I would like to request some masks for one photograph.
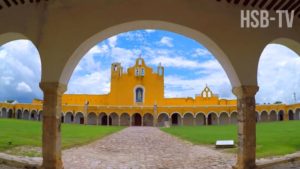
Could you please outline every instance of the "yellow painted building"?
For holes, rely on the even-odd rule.
[[[154,126],[177,125],[211,125],[237,123],[236,100],[221,99],[206,86],[203,91],[196,94],[194,98],[190,97],[184,98],[164,98],[164,68],[160,64],[155,71],[147,66],[143,58],[138,58],[133,66],[129,68],[125,71],[119,62],[111,64],[111,86],[110,93],[102,95],[72,94],[65,94],[62,98],[62,108],[61,121],[67,123],[71,123],[97,125],[135,125]],[[257,105],[257,121],[297,120],[300,118],[300,104],[289,105],[279,104],[271,105]],[[42,120],[42,100],[33,100],[31,104],[16,104],[0,103],[0,117],[6,117],[22,119]]]

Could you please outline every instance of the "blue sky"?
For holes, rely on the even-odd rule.
[[[199,94],[206,84],[213,90],[213,92],[223,98],[235,99],[231,92],[231,86],[226,74],[218,62],[207,49],[197,42],[184,36],[171,32],[159,30],[138,30],[120,34],[107,39],[94,46],[82,59],[74,71],[68,86],[68,93],[73,93],[102,94],[109,93],[110,87],[110,65],[114,62],[120,62],[125,69],[133,65],[136,58],[141,55],[145,60],[147,65],[155,69],[160,62],[165,68],[165,97],[194,97],[195,94]],[[34,98],[42,98],[42,93],[38,87],[40,79],[40,62],[38,53],[30,41],[20,40],[5,44],[0,49],[0,86],[2,90],[0,92],[0,100],[15,99],[21,102],[29,102]],[[283,46],[279,45],[268,45],[262,54],[259,66],[258,81],[260,86],[260,90],[256,98],[259,103],[272,103],[278,100],[288,103],[294,102],[293,95],[294,91],[300,96],[299,88],[300,59],[294,52]]]

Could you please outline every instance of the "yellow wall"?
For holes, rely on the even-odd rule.
[[[175,112],[177,112],[183,115],[188,112],[190,112],[195,115],[200,112],[206,114],[206,115],[213,112],[219,114],[226,111],[229,114],[236,111],[237,100],[233,100],[221,99],[206,86],[200,94],[195,95],[195,98],[190,97],[184,98],[164,98],[164,68],[159,65],[155,73],[151,68],[147,66],[142,58],[138,58],[133,66],[124,71],[120,63],[113,63],[111,66],[111,89],[110,93],[102,95],[72,94],[65,94],[62,98],[62,112],[65,113],[70,112],[74,113],[81,112],[85,114],[92,112],[99,114],[103,112],[110,114],[114,112],[118,114],[127,113],[131,115],[135,113],[145,114],[146,113],[158,114],[163,113],[170,115]],[[42,109],[43,100],[34,99],[31,104],[16,104],[0,103],[0,108],[10,109],[14,111],[21,110],[35,111],[40,112]],[[290,110],[296,111],[300,106],[299,104],[289,105],[278,104],[274,105],[256,105],[256,112],[261,112],[265,111],[270,112],[273,110],[277,112],[281,110],[287,112]],[[143,103],[136,103],[134,97],[134,88],[141,85],[145,90]],[[141,70],[144,69],[144,75],[141,75]],[[156,112],[154,107],[155,103],[157,106]],[[287,119],[287,113],[285,113],[285,119]],[[136,74],[136,70],[140,71]]]

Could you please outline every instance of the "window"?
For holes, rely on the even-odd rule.
[[[139,59],[138,61],[138,65],[142,65],[142,59]]]
[[[204,98],[207,97],[206,92],[203,92],[203,96]]]
[[[114,71],[117,71],[117,65],[114,65]]]
[[[141,68],[141,76],[144,76],[145,74],[144,68]]]
[[[143,98],[144,92],[142,88],[141,87],[137,87],[139,88],[136,88],[135,93],[135,99],[136,103],[142,103],[143,102]]]
[[[137,67],[135,70],[135,76],[139,76],[139,69]]]
[[[211,97],[211,92],[209,90],[208,95],[208,97]]]

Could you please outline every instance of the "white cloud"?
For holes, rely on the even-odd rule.
[[[110,90],[110,69],[106,69],[108,70],[103,70],[99,72],[94,72],[90,74],[87,74],[83,76],[80,76],[72,77],[72,80],[70,81],[67,93],[75,93],[94,94],[105,94],[109,92]]]
[[[185,58],[177,56],[177,57],[159,56],[154,58],[148,63],[158,65],[156,64],[162,63],[163,66],[168,67],[186,68],[190,69],[197,68],[199,67],[199,63],[197,61],[193,60],[189,60]]]
[[[257,92],[256,98],[257,102],[262,103],[273,103],[276,101],[282,101],[286,103],[294,103],[293,93],[296,92],[298,99],[298,103],[300,100],[300,86],[299,88],[300,80],[300,59],[298,55],[289,49],[285,47],[280,45],[276,45],[272,44],[267,46],[263,52],[260,59],[258,70],[258,83],[260,88],[258,94]]]
[[[127,68],[133,65],[135,60],[139,55],[142,52],[139,50],[133,49],[131,50],[123,48],[117,47],[111,49],[111,53],[112,61],[115,62],[120,62],[124,68]]]
[[[198,57],[201,56],[199,57],[204,56],[212,56],[212,55],[207,49],[201,48],[197,48],[191,56],[196,57]]]
[[[144,30],[148,33],[152,33],[156,31],[153,29],[146,29]]]
[[[0,89],[0,100],[5,100],[10,99],[17,100],[20,102],[31,102],[32,98],[42,98],[42,93],[39,87],[39,84],[41,76],[41,65],[40,61],[39,54],[34,45],[30,41],[24,40],[18,40],[7,43],[0,47]],[[23,93],[26,92],[26,94]]]
[[[209,76],[201,76],[193,78],[189,78],[182,76],[171,75],[165,77],[165,96],[168,97],[194,97],[196,93],[197,94],[201,94],[200,93],[204,88],[206,84],[211,88],[214,94],[218,94],[223,98],[233,99],[234,97],[232,93],[231,92],[231,86],[229,81],[225,73],[221,71],[219,72],[210,74]]]
[[[107,53],[109,49],[107,45],[105,44],[104,44],[100,46],[98,45],[97,45],[91,48],[86,55],[90,55],[101,54]],[[116,41],[112,41],[110,45],[115,45],[116,43]]]
[[[173,47],[173,42],[172,44],[173,39],[169,37],[164,36],[164,38],[163,36],[159,42],[160,44],[168,47]]]
[[[27,93],[32,92],[32,90],[30,86],[24,82],[21,82],[17,84],[16,90],[20,92],[24,92]]]
[[[2,80],[0,81],[4,83],[4,85],[10,85],[11,83],[14,79],[13,77],[7,76],[2,76],[0,79]]]
[[[0,50],[0,59],[5,59],[7,55],[7,51],[3,50]],[[1,49],[1,48],[0,47],[0,49]]]
[[[117,35],[115,36],[113,36],[109,38],[108,39],[109,46],[113,48],[114,47],[117,45],[117,39],[118,39]]]

